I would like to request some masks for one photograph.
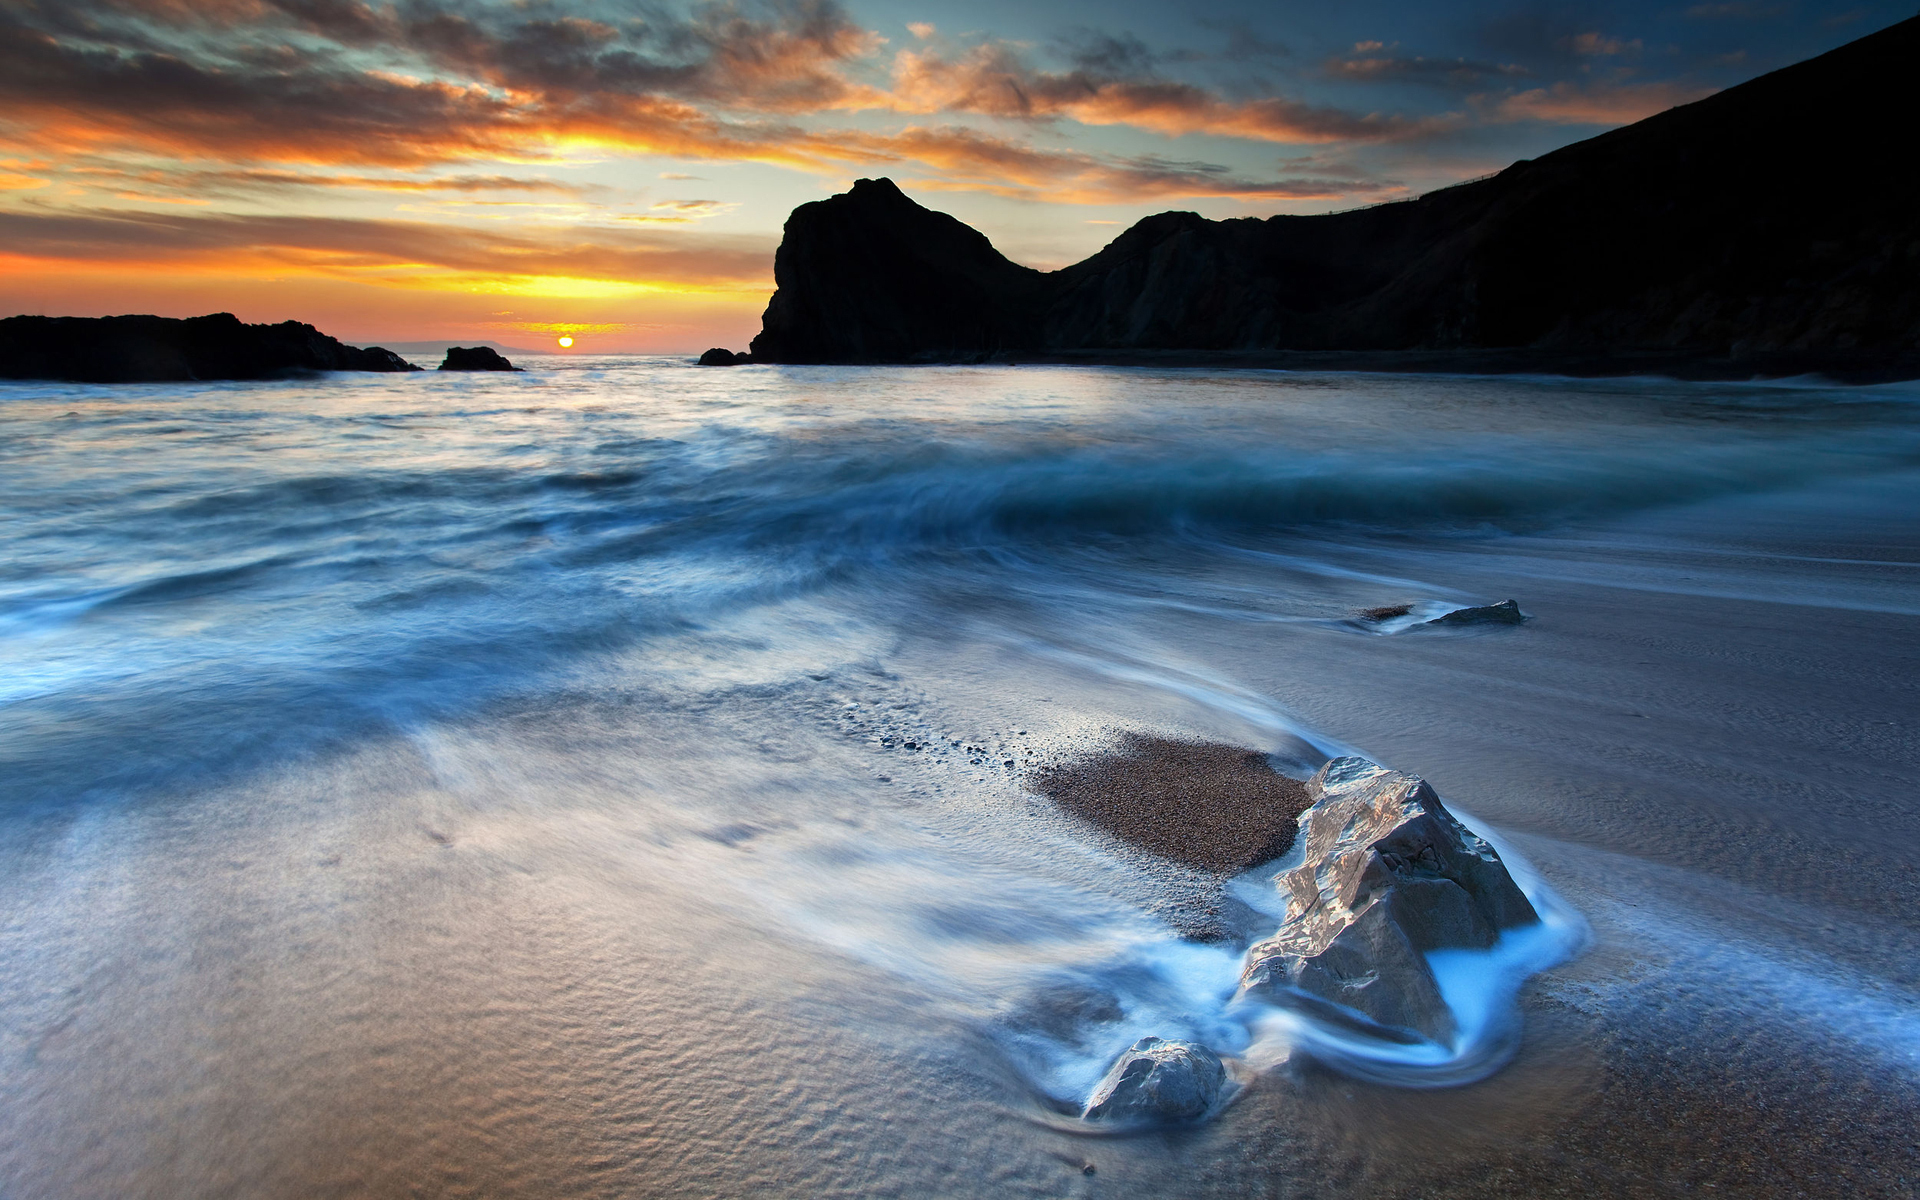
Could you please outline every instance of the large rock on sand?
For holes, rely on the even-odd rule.
[[[1205,1116],[1218,1100],[1226,1079],[1222,1061],[1210,1050],[1200,1044],[1151,1036],[1142,1038],[1122,1054],[1096,1088],[1083,1113],[1085,1120],[1121,1123],[1190,1121]]]
[[[1394,1036],[1449,1042],[1457,1031],[1425,956],[1436,949],[1489,949],[1504,930],[1533,923],[1539,918],[1491,846],[1452,817],[1426,782],[1354,756],[1332,759],[1307,783],[1312,805],[1299,818],[1304,855],[1301,865],[1277,876],[1275,883],[1287,897],[1287,917],[1277,933],[1251,948],[1242,977],[1243,993]]]

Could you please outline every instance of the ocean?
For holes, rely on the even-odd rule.
[[[676,358],[530,357],[525,374],[340,375],[272,382],[118,386],[0,383],[0,1196],[1443,1196],[1583,1194],[1909,1195],[1920,1183],[1920,737],[1920,387],[1044,367],[693,367]],[[1177,915],[1210,882],[1075,824],[1032,790],[1036,769],[1099,751],[1130,731],[1247,745],[1294,775],[1348,752],[1421,776],[1503,853],[1549,920],[1541,940],[1458,968],[1469,1036],[1452,1048],[1341,1047],[1314,1029],[1260,1022],[1229,1003],[1244,946],[1183,938]],[[1095,1137],[1070,1117],[1116,1052],[1145,1032],[1205,1041],[1233,1059],[1238,1094],[1204,1126]],[[1409,604],[1415,616],[1515,598],[1525,625],[1451,628],[1357,620],[1360,609]]]

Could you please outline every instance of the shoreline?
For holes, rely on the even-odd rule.
[[[1137,367],[1206,370],[1248,370],[1480,376],[1534,375],[1576,378],[1667,378],[1691,382],[1741,382],[1819,376],[1850,387],[1920,380],[1920,352],[1898,355],[1862,355],[1803,352],[1761,352],[1734,358],[1677,351],[1606,351],[1566,352],[1523,349],[1401,350],[1164,350],[1042,350],[800,362],[769,361],[742,356],[735,365],[788,366],[1042,366]]]

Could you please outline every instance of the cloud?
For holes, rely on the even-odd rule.
[[[1380,53],[1388,48],[1377,42],[1356,43],[1355,56],[1328,60],[1322,67],[1322,73],[1329,78],[1351,82],[1408,82],[1448,88],[1461,89],[1484,85],[1490,79],[1530,74],[1520,65],[1458,58],[1436,58]]]
[[[760,134],[721,113],[782,113],[862,106],[870,90],[843,79],[837,65],[875,50],[879,39],[853,26],[830,0],[800,0],[756,21],[723,6],[707,6],[693,19],[620,27],[586,18],[526,19],[517,7],[452,7],[420,2],[378,12],[356,4],[280,0],[186,6],[147,0],[95,0],[0,13],[0,108],[17,140],[63,152],[110,145],[227,159],[410,166],[467,160],[538,161],[579,140],[686,157],[781,159]],[[335,44],[287,40],[288,25],[337,37]],[[227,29],[217,42],[197,35],[211,24]],[[356,49],[377,40],[378,56]]]
[[[1359,179],[1305,178],[1266,180],[1245,179],[1221,165],[1144,156],[1120,157],[1038,147],[985,134],[963,127],[910,127],[896,135],[874,136],[858,144],[875,162],[896,161],[936,167],[942,177],[913,179],[915,186],[931,190],[976,190],[1025,199],[1043,199],[1056,203],[1100,204],[1175,197],[1219,197],[1249,199],[1335,199],[1397,191],[1393,185]]]
[[[1768,19],[1785,14],[1788,6],[1784,4],[1756,4],[1736,1],[1732,2],[1696,4],[1686,9],[1686,16],[1697,19],[1744,19],[1755,20]]]
[[[932,46],[895,55],[890,88],[859,82],[856,68],[875,65],[884,39],[854,23],[833,0],[782,0],[751,14],[730,4],[708,4],[683,17],[624,14],[588,3],[575,15],[557,16],[539,6],[416,0],[389,8],[342,0],[79,0],[74,4],[0,10],[0,107],[17,142],[65,154],[119,148],[230,160],[416,168],[455,161],[549,161],[577,146],[815,168],[820,160],[790,118],[868,111],[1125,125],[1172,136],[1200,133],[1278,142],[1378,141],[1426,132],[1434,123],[1378,114],[1358,114],[1273,95],[1234,100],[1204,86],[1160,77],[1155,56],[1134,38],[1087,33],[1063,45],[1069,69],[1043,71],[1006,43],[984,43],[950,58]]]
[[[1201,133],[1285,143],[1391,140],[1431,131],[1437,122],[1377,114],[1359,114],[1275,96],[1233,101],[1200,86],[1155,76],[1150,58],[1138,44],[1110,39],[1084,53],[1072,71],[1050,72],[1033,67],[1017,49],[1003,42],[986,42],[950,59],[936,49],[899,51],[894,62],[890,105],[897,110],[918,113],[958,112],[1031,120],[1070,119],[1086,125],[1126,125],[1172,136]]]
[[[479,280],[512,291],[545,280],[589,281],[643,288],[749,290],[765,286],[771,278],[772,243],[757,238],[668,236],[599,226],[507,233],[424,222],[326,217],[155,213],[90,210],[55,213],[0,210],[0,244],[15,259],[173,269],[186,266],[245,272],[249,268],[299,272],[420,287],[469,287]]]
[[[731,212],[739,207],[739,203],[707,199],[661,201],[650,206],[655,213],[664,212],[670,214],[673,219],[680,221],[691,221]]]
[[[856,24],[834,0],[785,0],[757,18],[730,4],[704,4],[685,19],[663,15],[621,24],[581,17],[523,19],[518,6],[459,9],[422,6],[400,33],[403,44],[436,64],[504,88],[539,95],[551,103],[589,96],[616,97],[670,96],[742,111],[786,113],[856,105],[872,90],[845,77],[843,66],[876,53],[884,40]]]
[[[343,68],[319,54],[287,50],[285,70],[193,62],[174,54],[63,41],[0,12],[0,110],[14,129],[36,144],[67,152],[113,142],[172,152],[314,162],[354,161],[409,165],[506,152],[525,139],[525,120],[508,101],[483,88],[436,81],[409,81],[368,71]]]
[[[1498,121],[1536,121],[1568,125],[1620,125],[1633,122],[1677,106],[1701,99],[1719,89],[1674,82],[1581,85],[1564,82],[1490,100],[1484,97],[1477,98],[1491,118]]]
[[[1605,35],[1598,32],[1583,32],[1568,39],[1568,46],[1574,54],[1584,57],[1606,57],[1638,53],[1644,48],[1641,39],[1628,40]]]
[[[127,182],[162,192],[243,194],[248,191],[299,188],[364,190],[415,194],[509,192],[561,195],[574,198],[603,189],[546,178],[497,175],[466,175],[420,178],[356,175],[268,169],[202,169],[154,168],[136,170],[108,167],[77,166],[69,172],[77,178]]]
[[[526,203],[486,192],[583,198],[583,190],[523,168],[608,152],[772,164],[831,176],[877,164],[935,187],[961,187],[1068,203],[1202,196],[1291,199],[1375,198],[1392,187],[1342,172],[1295,178],[1166,155],[1098,153],[1060,146],[1073,124],[1295,145],[1375,144],[1443,135],[1469,120],[1615,124],[1700,94],[1673,84],[1584,82],[1472,97],[1466,112],[1422,117],[1353,110],[1279,94],[1250,76],[1231,92],[1171,74],[1194,55],[1159,51],[1133,36],[1082,30],[1041,49],[992,40],[956,47],[916,21],[914,46],[895,50],[833,0],[713,0],[685,13],[626,0],[399,0],[67,0],[61,3],[0,0],[0,140],[67,163],[120,156],[127,179],[113,185],[149,201],[309,188],[475,197],[466,204]],[[1524,73],[1511,62],[1405,56],[1386,43],[1367,41],[1322,68],[1324,78],[1413,82],[1464,91]],[[1569,61],[1631,53],[1639,43],[1535,23],[1521,32]],[[1242,32],[1229,46],[1283,58],[1288,50]],[[669,223],[694,212],[661,208],[635,220]]]

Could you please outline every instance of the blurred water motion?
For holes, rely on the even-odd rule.
[[[1133,728],[1225,740],[1299,762],[1354,747],[1431,778],[1595,916],[1602,948],[1560,988],[1640,1006],[1618,948],[1631,906],[1637,944],[1714,945],[1719,976],[1792,1032],[1796,996],[1820,998],[1837,1050],[1904,1072],[1914,1021],[1900,955],[1912,926],[1883,916],[1874,883],[1825,866],[1905,836],[1875,782],[1798,804],[1713,792],[1729,774],[1794,781],[1859,718],[1859,778],[1898,777],[1912,746],[1870,740],[1866,713],[1898,709],[1903,632],[1920,609],[1908,515],[1920,507],[1920,408],[1911,389],[1046,369],[730,369],[573,355],[514,377],[341,378],[270,384],[0,388],[0,909],[0,1192],[10,1195],[557,1194],[1050,1195],[1107,1184],[1188,1195],[1309,1186],[1365,1194],[1374,1167],[1330,1169],[1358,1104],[1379,1137],[1424,1139],[1437,1111],[1331,1089],[1286,1035],[1228,1012],[1238,950],[1183,942],[1166,914],[1212,883],[1090,836],[1028,793],[1024,772]],[[1083,1142],[1042,1120],[1139,1033],[1199,1037],[1271,1070],[1220,1123],[1172,1140]],[[1507,1152],[1578,1107],[1598,1069],[1536,1013],[1516,1065],[1452,1101]],[[1372,635],[1349,623],[1360,607],[1490,602],[1519,592],[1533,627]],[[1734,917],[1788,902],[1826,906],[1809,943],[1742,958]],[[1791,657],[1807,716],[1755,712],[1754,646]],[[1617,883],[1680,862],[1685,885]]]

